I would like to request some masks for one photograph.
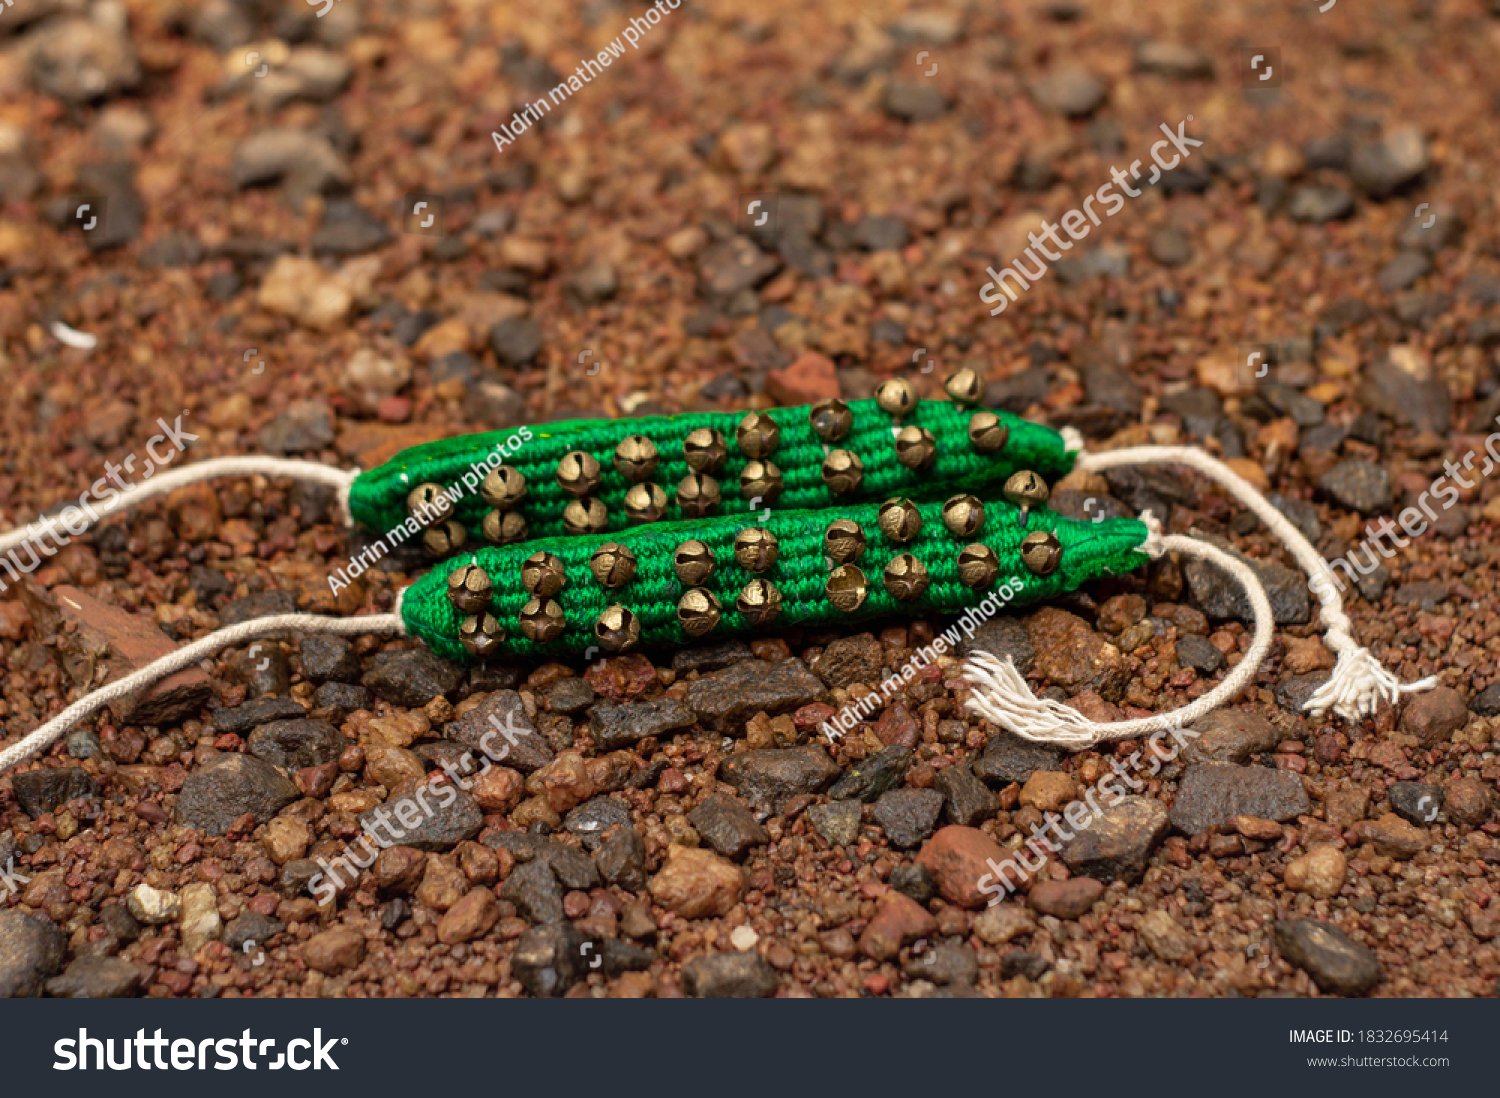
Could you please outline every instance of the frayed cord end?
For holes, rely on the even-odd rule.
[[[1395,705],[1403,694],[1423,692],[1440,685],[1439,677],[1433,676],[1411,683],[1400,683],[1365,647],[1348,647],[1341,650],[1329,681],[1312,694],[1303,708],[1318,719],[1330,710],[1350,723],[1375,714],[1383,704]]]

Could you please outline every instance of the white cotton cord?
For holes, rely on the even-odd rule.
[[[397,612],[346,618],[307,614],[283,614],[256,619],[220,629],[177,649],[129,675],[101,687],[75,702],[15,744],[0,752],[0,774],[37,755],[80,722],[115,700],[147,687],[224,649],[251,640],[282,632],[352,634],[405,633],[405,625],[400,615],[398,595]]]
[[[1066,453],[1080,453],[1084,450],[1085,442],[1081,433],[1078,429],[1070,426],[1065,426],[1059,429],[1059,434],[1063,440]]]
[[[156,473],[152,478],[117,492],[115,498],[103,503],[89,502],[89,508],[99,518],[91,520],[82,507],[78,508],[86,529],[112,514],[187,485],[219,477],[257,475],[285,477],[325,484],[336,488],[341,519],[347,525],[353,525],[349,502],[350,491],[358,473],[314,462],[265,456],[244,456],[211,459]],[[31,540],[48,536],[25,525],[0,536],[0,553],[20,546]]]
[[[1165,730],[1180,729],[1233,699],[1253,678],[1270,649],[1274,633],[1273,613],[1266,592],[1251,568],[1232,555],[1208,543],[1184,536],[1159,536],[1159,523],[1141,550],[1154,553],[1175,552],[1204,559],[1224,569],[1245,588],[1254,616],[1254,633],[1247,653],[1215,688],[1182,708],[1150,717],[1104,724],[1091,721],[1073,708],[1054,701],[1037,699],[1008,656],[1004,662],[984,651],[968,658],[964,676],[975,688],[965,707],[1025,739],[1081,750],[1101,742],[1132,738]],[[1150,529],[1155,522],[1148,513],[1142,517]]]
[[[1189,466],[1223,486],[1235,499],[1261,519],[1309,577],[1309,588],[1319,602],[1326,643],[1338,658],[1330,680],[1316,691],[1303,706],[1317,719],[1330,710],[1351,723],[1373,713],[1384,703],[1394,704],[1402,694],[1431,690],[1440,681],[1435,675],[1412,683],[1401,683],[1352,637],[1352,624],[1343,609],[1339,589],[1331,568],[1306,537],[1249,482],[1200,448],[1181,446],[1140,446],[1104,452],[1080,454],[1075,468],[1096,472],[1115,467],[1173,463]]]

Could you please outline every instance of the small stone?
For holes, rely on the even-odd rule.
[[[646,884],[645,861],[645,845],[641,834],[632,828],[623,828],[606,839],[593,854],[599,872],[604,881],[632,892],[639,892]]]
[[[1488,822],[1493,812],[1494,802],[1490,787],[1483,781],[1470,777],[1456,777],[1446,782],[1444,787],[1445,807],[1448,818],[1459,824],[1475,827],[1481,826]]]
[[[1046,607],[1032,615],[1027,622],[1027,629],[1038,654],[1032,671],[1072,694],[1091,690],[1112,703],[1121,699],[1129,675],[1120,650],[1093,630],[1082,618],[1054,607]]]
[[[59,767],[22,772],[12,774],[12,785],[16,800],[23,811],[34,819],[76,798],[97,796],[97,791],[93,781],[85,770],[75,767]]]
[[[1378,199],[1388,197],[1416,179],[1428,166],[1428,152],[1421,131],[1415,127],[1406,127],[1386,133],[1380,140],[1355,147],[1348,171],[1354,183],[1368,196]]]
[[[996,945],[1005,944],[1018,937],[1032,933],[1036,928],[1035,918],[1027,908],[1018,904],[1001,903],[990,906],[974,918],[973,928],[975,935],[987,944]]]
[[[775,994],[777,983],[776,972],[756,951],[711,954],[695,958],[684,965],[682,971],[683,989],[689,996],[697,998],[769,998]]]
[[[314,935],[304,944],[301,951],[303,960],[309,967],[327,975],[333,975],[358,965],[363,960],[365,951],[365,940],[357,930],[347,927],[336,927]]]
[[[1347,861],[1343,853],[1333,846],[1317,846],[1309,850],[1307,854],[1288,863],[1284,872],[1284,881],[1287,888],[1294,891],[1307,893],[1317,899],[1330,899],[1338,894],[1343,885],[1347,869]]]
[[[1321,225],[1331,221],[1348,219],[1355,212],[1355,201],[1352,195],[1338,187],[1304,186],[1295,190],[1287,207],[1287,213],[1291,220]]]
[[[1394,813],[1388,813],[1373,821],[1369,821],[1356,825],[1356,829],[1362,838],[1373,845],[1377,854],[1400,860],[1406,860],[1421,852],[1427,845],[1425,833]]]
[[[1402,250],[1381,269],[1376,278],[1377,287],[1383,292],[1390,294],[1407,289],[1431,271],[1431,261],[1425,253],[1411,250]]]
[[[246,746],[252,755],[282,769],[299,769],[316,766],[336,760],[350,744],[328,721],[305,719],[275,720],[259,726],[249,736]]]
[[[511,690],[497,690],[488,695],[479,705],[449,722],[445,729],[447,737],[482,752],[488,750],[496,753],[498,761],[523,773],[531,773],[554,762],[554,753],[526,715],[524,703],[518,692]]]
[[[451,787],[440,792],[423,780],[415,790],[361,815],[359,819],[361,827],[379,836],[383,827],[400,843],[425,851],[444,851],[477,835],[483,826],[483,815],[471,794]]]
[[[264,823],[301,796],[294,783],[269,764],[252,756],[225,753],[217,756],[188,776],[177,796],[175,815],[178,822],[216,836],[224,835],[234,822],[248,812],[260,823]]]
[[[113,97],[136,86],[142,78],[142,69],[123,19],[75,18],[62,17],[48,22],[33,34],[28,50],[33,78],[42,91],[69,104],[81,105]]]
[[[239,142],[234,151],[231,179],[238,189],[284,181],[290,199],[296,206],[312,195],[330,193],[349,184],[353,176],[349,165],[335,150],[327,138],[316,133],[288,128],[273,128],[257,132]],[[277,264],[296,257],[280,256]]]
[[[490,330],[489,338],[491,347],[499,361],[504,365],[517,368],[528,365],[541,350],[544,340],[540,327],[533,320],[520,318],[509,318],[496,323]]]
[[[139,922],[146,925],[161,925],[176,920],[183,909],[181,899],[176,893],[156,889],[143,883],[136,886],[127,896],[127,906],[132,916]]]
[[[737,867],[710,851],[673,845],[668,848],[666,862],[649,883],[650,896],[658,904],[685,918],[697,918],[723,916],[739,901],[744,884],[743,872]]]
[[[1187,732],[1197,733],[1183,749],[1181,757],[1184,763],[1210,762],[1244,763],[1253,755],[1272,751],[1282,738],[1276,727],[1260,715],[1240,710],[1219,709],[1199,719]]]
[[[538,858],[517,867],[506,880],[501,893],[501,898],[513,904],[522,917],[533,923],[552,924],[565,922],[562,892],[551,866],[545,859]]]
[[[1160,803],[1145,797],[1127,796],[1117,805],[1109,807],[1062,848],[1061,857],[1073,872],[1107,882],[1116,880],[1133,881],[1144,873],[1150,854],[1165,836],[1168,826],[1168,812]]]
[[[780,262],[743,237],[736,237],[729,241],[707,249],[699,260],[699,276],[707,294],[726,299],[746,290],[752,290],[773,276],[780,269]]]
[[[1166,910],[1155,909],[1136,921],[1136,933],[1153,953],[1162,960],[1171,963],[1180,963],[1192,954],[1192,946],[1187,934]]]
[[[597,695],[592,685],[586,679],[571,677],[556,681],[547,692],[547,708],[553,712],[571,716],[575,716],[594,705],[597,699]]]
[[[701,837],[717,852],[734,861],[743,861],[753,847],[770,842],[770,837],[746,807],[733,797],[718,792],[687,814],[688,818]]]
[[[589,974],[587,955],[582,948],[587,940],[582,932],[569,925],[544,925],[527,930],[517,940],[511,959],[511,970],[528,993],[537,997],[558,997]]]
[[[1160,264],[1170,267],[1180,266],[1188,262],[1192,255],[1191,239],[1186,232],[1174,227],[1164,227],[1152,232],[1148,240],[1148,247],[1153,258]]]
[[[372,669],[364,675],[362,682],[384,700],[406,708],[422,708],[436,697],[448,694],[459,686],[463,676],[462,669],[453,663],[442,659],[425,648],[378,653],[374,658]]]
[[[675,732],[693,727],[699,719],[691,708],[675,699],[664,698],[651,701],[617,705],[603,703],[595,705],[590,712],[589,727],[597,749],[607,751],[630,747],[648,737],[664,738]]]
[[[852,847],[858,839],[862,816],[861,802],[852,800],[835,800],[826,804],[814,806],[807,810],[808,817],[816,831],[832,846]]]
[[[892,871],[889,880],[890,886],[925,907],[936,894],[936,882],[927,866],[916,863],[897,865]]]
[[[1006,860],[1009,853],[984,832],[975,828],[948,826],[941,829],[925,843],[918,855],[917,862],[927,867],[932,873],[939,892],[949,902],[972,910],[985,906],[989,895],[979,889],[979,878],[992,874],[987,861],[993,859],[997,864]]]
[[[1363,995],[1382,979],[1382,970],[1374,951],[1353,941],[1331,924],[1324,921],[1304,918],[1291,921],[1279,921],[1274,924],[1273,931],[1276,946],[1287,960],[1308,972],[1320,989],[1327,993],[1350,996]]]
[[[1393,498],[1389,474],[1384,468],[1362,459],[1344,459],[1317,480],[1318,490],[1347,509],[1369,514],[1389,510]]]
[[[312,839],[311,829],[305,821],[292,815],[281,815],[266,823],[261,844],[273,862],[280,867],[304,857]]]
[[[348,257],[379,249],[394,239],[388,227],[367,210],[350,200],[329,200],[325,206],[322,221],[311,237],[311,244],[314,254],[320,256]]]
[[[980,755],[974,762],[972,768],[977,777],[988,784],[1002,786],[1027,781],[1035,772],[1056,769],[1063,755],[1058,749],[1031,741],[1002,730],[989,739]]]
[[[1030,673],[1035,660],[1036,650],[1027,628],[1018,620],[1008,617],[995,617],[981,624],[972,637],[966,637],[960,644],[960,655],[967,657],[979,652],[986,652],[1003,662],[1008,656],[1022,675]]]
[[[936,934],[937,922],[930,912],[904,894],[892,890],[882,893],[877,900],[876,911],[859,937],[858,948],[861,953],[879,962],[893,959],[906,943]]]
[[[586,849],[591,851],[598,848],[606,832],[615,827],[630,827],[631,815],[629,807],[613,797],[597,797],[570,810],[564,820],[564,827],[571,833],[580,837]]]
[[[862,633],[854,636],[838,638],[830,642],[818,657],[809,664],[810,669],[829,687],[846,687],[852,683],[874,683],[879,681],[884,664],[884,650],[877,639],[870,633]]]
[[[492,889],[479,887],[473,889],[446,911],[437,926],[437,937],[440,942],[450,945],[483,937],[498,922],[500,915],[499,904]]]
[[[46,982],[46,994],[53,998],[131,998],[137,996],[144,974],[137,965],[118,957],[80,956],[71,962],[61,975],[53,977]]]
[[[1066,881],[1042,880],[1034,884],[1028,895],[1028,903],[1036,912],[1064,919],[1076,919],[1088,912],[1104,892],[1104,885],[1099,881],[1089,877],[1078,877]]]
[[[1089,115],[1103,103],[1109,90],[1097,77],[1080,67],[1068,65],[1060,67],[1031,85],[1030,90],[1033,99],[1042,107],[1071,117],[1081,117]]]
[[[1136,47],[1135,64],[1137,71],[1163,76],[1178,80],[1211,79],[1214,74],[1214,67],[1211,58],[1200,49],[1186,44],[1152,39],[1141,43]]]
[[[758,711],[774,716],[818,700],[825,692],[823,684],[800,659],[790,658],[776,661],[753,660],[741,663],[707,674],[688,684],[685,700],[705,728],[730,734]]]
[[[1201,763],[1187,767],[1171,810],[1171,824],[1184,834],[1197,835],[1216,825],[1226,826],[1239,814],[1281,822],[1310,812],[1310,804],[1300,778],[1293,772],[1218,763]]]
[[[943,795],[935,789],[902,788],[887,792],[876,801],[873,811],[876,820],[881,826],[891,844],[897,848],[908,849],[918,846],[934,829],[943,805]]]
[[[1023,806],[1031,806],[1044,812],[1059,811],[1078,797],[1078,786],[1070,775],[1055,771],[1038,771],[1027,780],[1019,795],[1019,803]]]
[[[214,885],[206,882],[194,882],[183,887],[181,895],[181,913],[179,931],[183,951],[189,955],[194,954],[206,944],[219,938],[223,925],[218,910],[218,898]]]
[[[1417,737],[1427,747],[1451,741],[1454,733],[1462,729],[1468,722],[1469,709],[1462,695],[1450,687],[1439,685],[1434,689],[1411,696],[1402,712],[1399,726],[1402,731]]]
[[[909,123],[932,121],[940,117],[949,110],[951,102],[948,96],[930,83],[919,83],[895,80],[886,86],[883,102],[884,109],[892,118]]]
[[[871,804],[885,793],[900,786],[904,780],[912,757],[912,749],[896,744],[853,764],[829,790],[828,795],[832,800],[855,799]]]
[[[299,658],[303,672],[308,678],[321,681],[330,680],[347,683],[353,683],[359,680],[361,672],[360,660],[351,643],[343,637],[324,635],[304,637],[299,648]]]
[[[719,766],[718,779],[729,785],[758,813],[779,814],[788,802],[798,795],[819,793],[831,785],[840,770],[820,745],[810,744],[795,748],[754,750],[732,755]]]
[[[1445,791],[1440,787],[1432,784],[1407,781],[1400,781],[1392,784],[1386,791],[1387,798],[1392,810],[1413,825],[1424,826],[1436,820],[1445,803]],[[1363,820],[1363,811],[1357,818]]]
[[[41,917],[12,910],[0,912],[0,998],[40,997],[46,979],[62,967],[67,951],[67,939],[58,928]]]
[[[975,827],[998,811],[999,798],[981,782],[969,768],[959,765],[944,767],[934,778],[934,787],[944,798],[944,818],[947,823],[968,827]]]
[[[1223,540],[1203,534],[1203,539],[1234,556],[1251,568],[1265,589],[1276,624],[1298,624],[1308,622],[1311,612],[1310,594],[1306,577],[1299,572],[1275,562],[1251,559]],[[1254,621],[1251,606],[1243,588],[1218,566],[1194,557],[1184,562],[1183,570],[1193,602],[1211,619],[1233,619],[1247,622]]]
[[[1178,660],[1183,667],[1190,667],[1206,675],[1211,675],[1222,669],[1227,662],[1223,653],[1204,637],[1192,634],[1188,634],[1179,638],[1176,644]]]

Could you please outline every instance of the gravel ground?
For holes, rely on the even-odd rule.
[[[0,494],[7,529],[69,500],[132,455],[139,480],[159,417],[199,436],[176,462],[265,451],[365,469],[429,438],[564,418],[865,398],[883,378],[907,375],[930,397],[960,364],[981,371],[989,403],[1082,431],[1092,447],[1192,441],[1230,460],[1335,559],[1446,477],[1434,527],[1360,578],[1349,608],[1357,637],[1403,680],[1438,674],[1443,686],[1354,726],[1299,711],[1331,666],[1292,560],[1213,486],[1172,470],[1068,477],[1053,505],[1078,518],[1146,509],[1261,561],[1280,623],[1274,651],[1235,706],[1201,723],[1193,745],[994,908],[976,888],[985,865],[1143,745],[1066,754],[1023,744],[965,713],[959,663],[943,656],[836,745],[817,725],[874,688],[947,622],[897,622],[571,664],[454,669],[403,640],[312,638],[233,651],[115,709],[0,786],[0,994],[222,996],[1018,996],[1491,995],[1499,970],[1495,553],[1500,481],[1461,472],[1500,414],[1500,285],[1492,176],[1500,9],[1477,3],[1239,5],[1039,3],[901,9],[897,3],[687,3],[651,22],[633,5],[336,4],[19,0],[0,11]],[[398,554],[333,597],[327,582],[372,536],[343,528],[325,491],[254,478],[183,490],[73,541],[0,597],[0,719],[11,743],[96,683],[226,624],[284,610],[379,613],[429,561]],[[1208,690],[1250,643],[1241,605],[1217,575],[1167,560],[1135,576],[991,622],[970,644],[1025,664],[1035,689],[1105,721],[1177,707]],[[1198,148],[993,318],[979,298],[985,267],[1016,259],[1043,215],[1056,221],[1187,117]],[[360,819],[474,746],[490,714],[511,714],[525,745],[334,895],[314,877],[359,835]],[[501,149],[491,135],[628,27],[644,27],[611,67]]]

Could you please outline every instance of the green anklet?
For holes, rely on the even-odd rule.
[[[1076,452],[1058,432],[1004,412],[975,411],[955,403],[917,400],[908,382],[886,382],[875,400],[837,401],[760,413],[699,413],[628,420],[572,421],[437,441],[404,451],[385,465],[357,476],[348,494],[351,516],[374,530],[420,535],[439,557],[476,544],[514,544],[538,537],[603,534],[645,524],[748,514],[766,508],[814,510],[901,495],[917,500],[941,499],[962,490],[991,498],[1006,479],[1024,469],[1049,483],[1070,471]],[[962,372],[950,381],[950,394],[972,397]]]
[[[405,590],[400,611],[408,630],[443,656],[470,661],[491,656],[559,656],[594,650],[619,653],[640,646],[681,645],[790,626],[828,625],[896,614],[956,612],[1000,591],[1003,601],[1031,602],[1075,589],[1093,578],[1131,571],[1146,562],[1147,526],[1137,520],[1082,522],[963,495],[942,503],[916,504],[906,499],[816,511],[775,512],[758,527],[733,516],[643,527],[615,535],[542,539],[507,547],[482,547],[446,561]]]

